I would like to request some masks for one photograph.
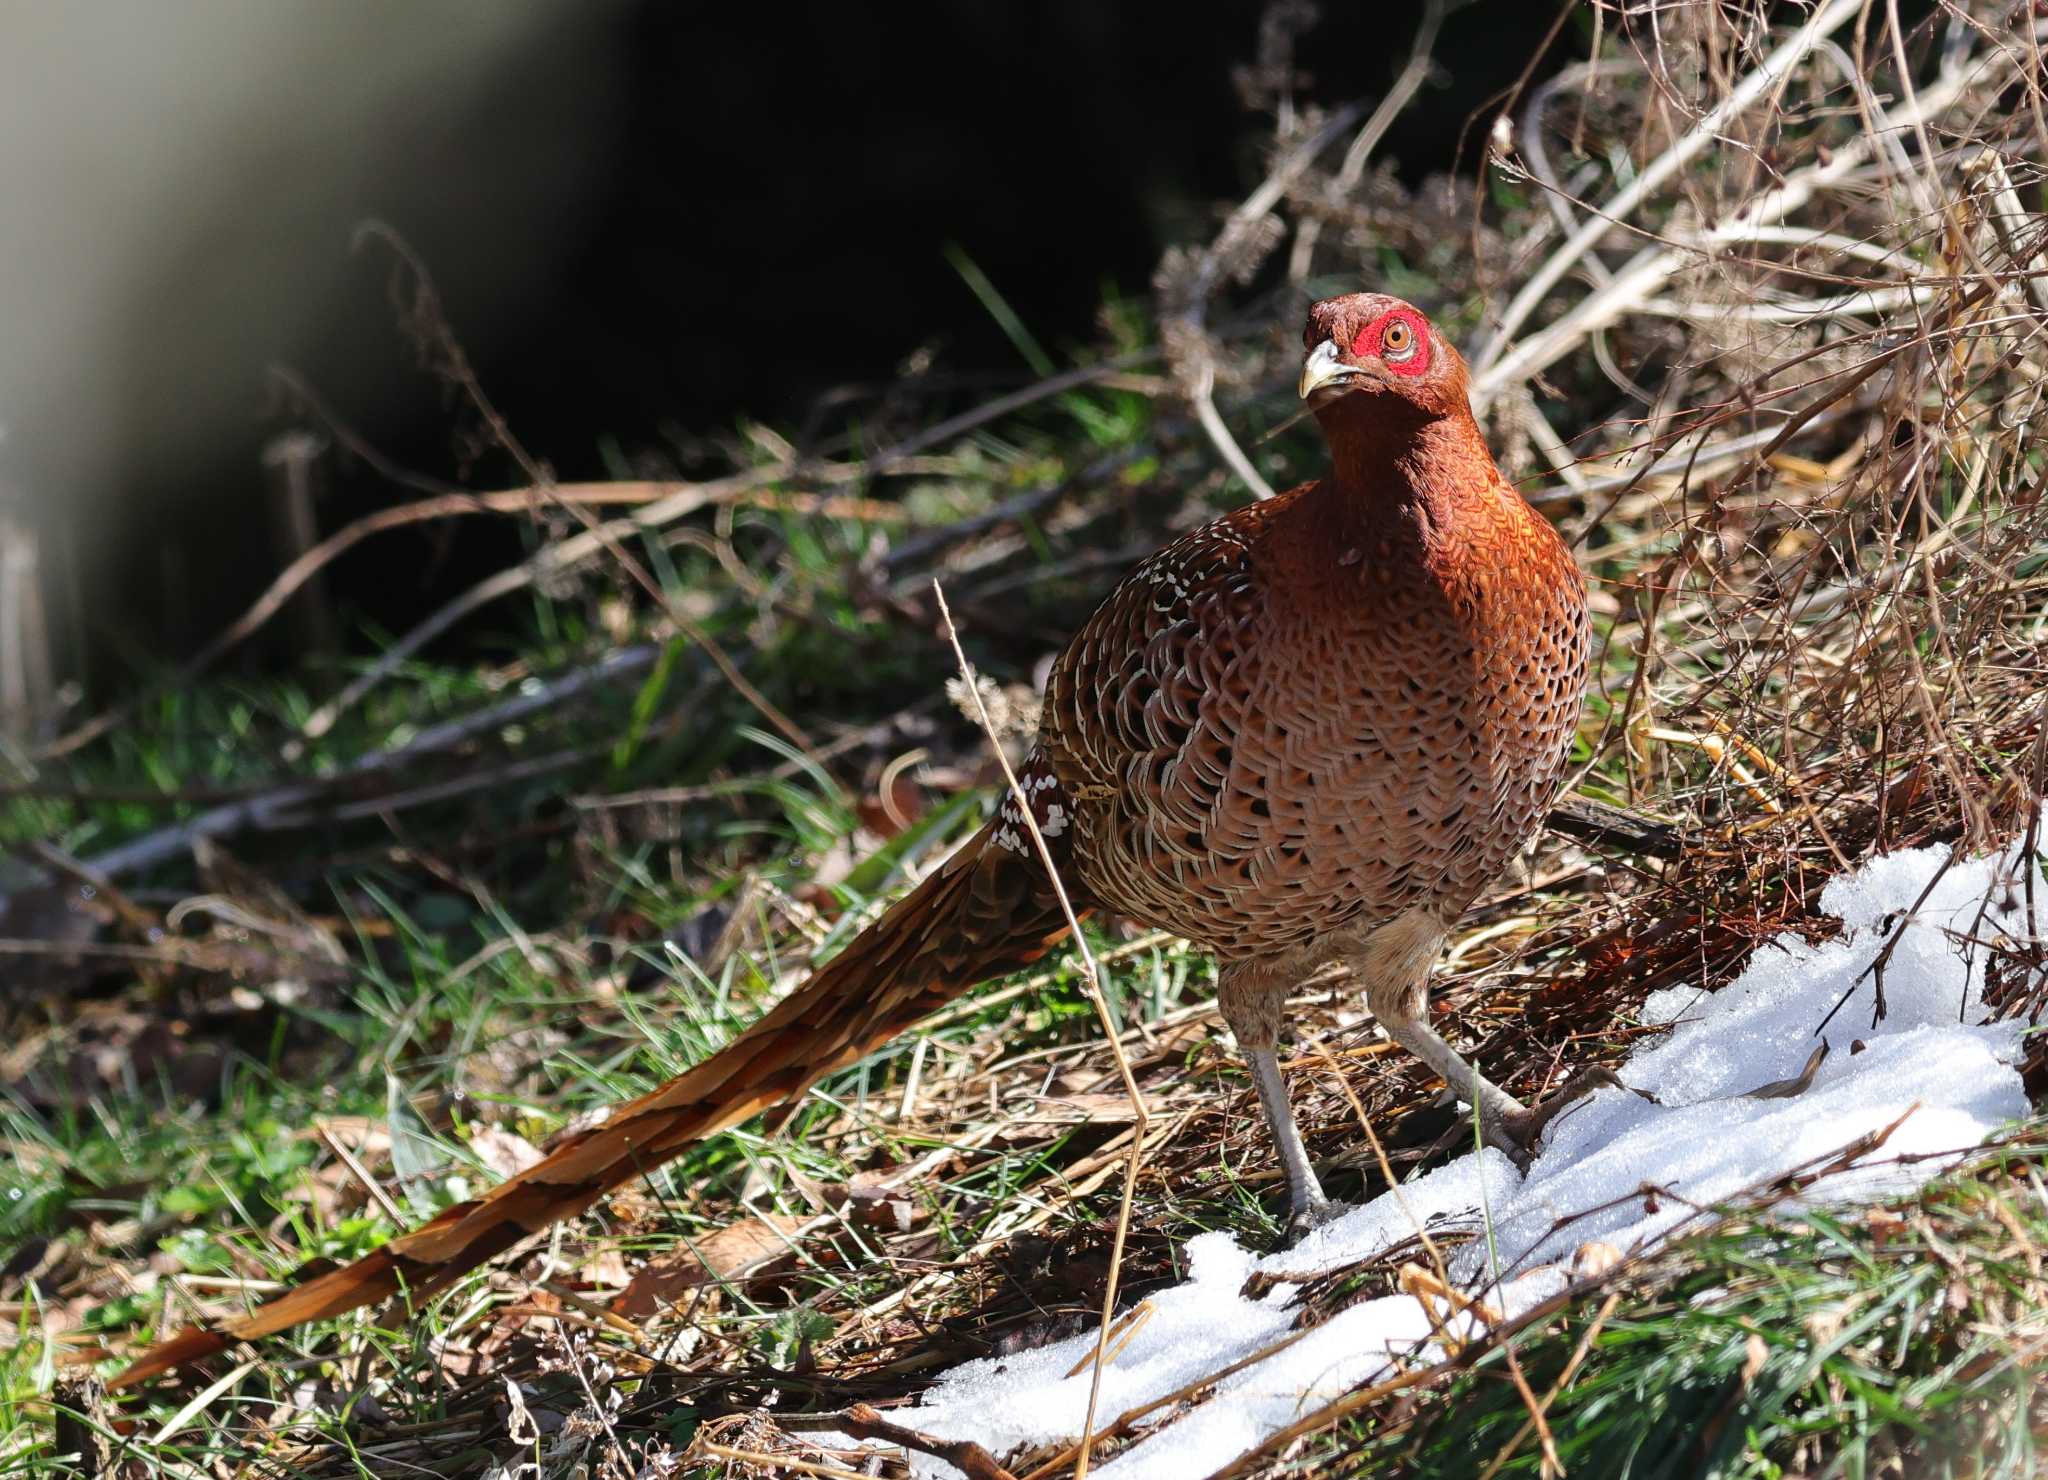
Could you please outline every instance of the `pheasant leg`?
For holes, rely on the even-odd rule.
[[[1531,1113],[1509,1094],[1492,1083],[1428,1024],[1426,1013],[1427,977],[1445,937],[1441,924],[1420,910],[1399,917],[1362,939],[1347,952],[1355,978],[1365,984],[1368,1006],[1388,1036],[1445,1079],[1454,1093],[1478,1112],[1482,1138],[1524,1167],[1544,1121],[1531,1122]]]
[[[1327,1216],[1331,1207],[1312,1169],[1292,1107],[1276,1050],[1288,988],[1300,978],[1299,963],[1242,961],[1225,964],[1219,972],[1218,1005],[1251,1069],[1265,1119],[1288,1182],[1290,1231],[1303,1233]]]
[[[1482,1140],[1507,1154],[1519,1167],[1528,1165],[1535,1140],[1549,1116],[1538,1122],[1533,1113],[1483,1075],[1419,1017],[1383,1010],[1375,1003],[1375,1014],[1388,1036],[1445,1079],[1458,1098],[1478,1110]]]
[[[1292,1109],[1275,1046],[1271,1045],[1245,1049],[1269,1129],[1287,1178],[1289,1194],[1289,1230],[1303,1233],[1327,1217],[1331,1208],[1311,1165]]]

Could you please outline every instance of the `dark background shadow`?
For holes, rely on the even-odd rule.
[[[712,6],[614,0],[530,6],[488,36],[419,36],[411,7],[282,7],[256,39],[224,8],[220,39],[189,41],[186,67],[146,36],[75,37],[54,21],[15,62],[45,95],[8,158],[72,187],[98,167],[137,169],[129,222],[88,199],[78,241],[127,228],[132,267],[73,293],[114,320],[88,354],[59,321],[43,337],[60,351],[0,376],[0,485],[60,530],[96,688],[119,687],[133,667],[188,651],[257,593],[275,569],[261,497],[260,449],[296,415],[265,379],[268,364],[291,366],[369,441],[404,465],[489,488],[518,481],[501,457],[477,460],[444,388],[415,366],[389,300],[389,259],[348,246],[362,219],[388,220],[431,269],[479,376],[525,445],[565,479],[692,469],[742,414],[801,436],[825,394],[884,383],[914,353],[959,397],[1027,378],[1027,368],[947,256],[971,260],[1054,355],[1094,342],[1105,297],[1143,300],[1163,246],[1208,238],[1222,208],[1258,180],[1271,121],[1246,110],[1232,74],[1255,57],[1263,5],[1133,3]],[[1453,60],[1403,115],[1379,151],[1409,179],[1450,168],[1467,122],[1520,74],[1555,17],[1552,8],[1485,0],[1452,18],[1438,55]],[[353,632],[398,629],[515,550],[511,532],[471,520],[457,534],[391,536],[335,567],[329,584]],[[1297,98],[1325,104],[1382,94],[1405,60],[1419,6],[1330,3],[1297,52]],[[323,528],[407,496],[358,464],[337,469],[320,506]],[[31,317],[68,258],[62,234],[0,281]],[[10,188],[0,159],[0,231],[39,194],[49,210],[50,186]],[[201,115],[254,77],[265,83],[221,121]],[[153,213],[138,198],[173,174],[182,182]],[[145,84],[158,92],[124,116],[117,102]],[[132,48],[132,78],[101,55]],[[97,129],[79,163],[69,135]]]

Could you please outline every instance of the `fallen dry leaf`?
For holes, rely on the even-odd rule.
[[[889,785],[885,791],[880,784],[856,803],[857,816],[862,826],[884,841],[893,839],[924,816],[928,808],[924,790],[907,771],[897,770],[887,778]]]
[[[501,1177],[509,1179],[544,1159],[544,1153],[518,1134],[495,1126],[481,1125],[473,1129],[468,1139],[469,1148],[483,1165]]]
[[[1624,1255],[1613,1245],[1602,1241],[1594,1240],[1581,1245],[1571,1258],[1571,1272],[1575,1279],[1597,1278],[1607,1273],[1623,1261]]]
[[[897,1234],[909,1231],[923,1214],[909,1188],[883,1185],[884,1175],[897,1173],[898,1168],[889,1168],[888,1173],[860,1172],[847,1182],[821,1184],[815,1190],[822,1206],[842,1211],[848,1222]]]
[[[747,1218],[649,1261],[633,1277],[625,1290],[612,1303],[611,1310],[630,1319],[643,1319],[680,1302],[689,1292],[736,1276],[756,1266],[788,1255],[795,1232],[810,1220],[799,1215],[773,1214]]]
[[[606,1247],[584,1262],[580,1271],[581,1280],[586,1288],[601,1290],[621,1289],[631,1282],[631,1274],[623,1254],[616,1247]]]
[[[1067,1122],[1107,1125],[1128,1123],[1134,1119],[1134,1107],[1124,1093],[1082,1093],[1078,1094],[1039,1096],[1036,1101],[1036,1114],[1027,1118],[1058,1123]],[[1156,1106],[1147,1103],[1148,1114],[1155,1112]]]

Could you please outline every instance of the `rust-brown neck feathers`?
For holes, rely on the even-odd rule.
[[[1454,402],[1440,409],[1388,390],[1364,387],[1334,396],[1315,411],[1330,451],[1331,467],[1314,494],[1320,516],[1334,527],[1368,534],[1389,529],[1419,529],[1433,545],[1454,540],[1461,522],[1488,518],[1501,499],[1514,497],[1499,473],[1466,401],[1461,364],[1456,377]]]
[[[1318,302],[1310,311],[1304,339],[1312,354],[1303,384],[1330,449],[1331,469],[1316,495],[1325,519],[1366,529],[1421,520],[1448,535],[1463,514],[1482,518],[1503,494],[1503,484],[1470,411],[1467,370],[1460,355],[1415,307],[1389,295],[1360,293]]]

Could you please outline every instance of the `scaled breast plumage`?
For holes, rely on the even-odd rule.
[[[1417,906],[1453,919],[1527,840],[1553,797],[1576,721],[1588,645],[1583,591],[1571,559],[1548,527],[1488,467],[1489,481],[1433,511],[1357,511],[1314,483],[1233,513],[1185,535],[1130,572],[1070,644],[1052,672],[1038,748],[1021,777],[1040,827],[1063,838],[1081,893],[1112,910],[1200,942],[1227,960],[1295,951],[1336,930],[1374,925]]]

